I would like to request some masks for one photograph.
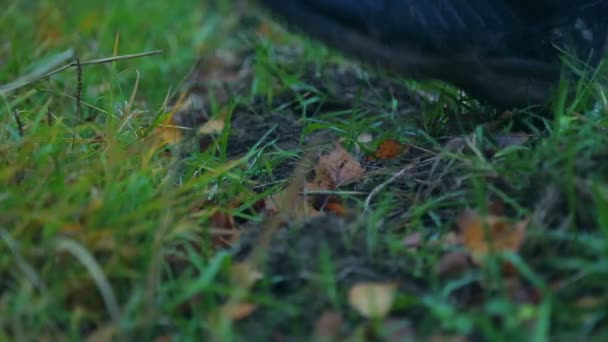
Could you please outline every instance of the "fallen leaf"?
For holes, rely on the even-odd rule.
[[[397,286],[395,283],[359,283],[352,287],[349,292],[349,303],[358,313],[367,318],[382,318],[386,316],[392,307]]]
[[[213,227],[217,227],[229,229],[236,229],[236,224],[233,216],[223,212],[216,210],[212,215],[210,220]]]
[[[241,232],[237,225],[233,216],[227,213],[217,210],[210,216],[209,222],[211,226],[209,230],[213,238],[214,245],[221,247],[228,247],[237,242],[241,235]]]
[[[504,217],[490,215],[483,217],[476,212],[468,210],[462,213],[458,219],[457,224],[463,237],[463,244],[471,253],[475,262],[480,265],[484,258],[492,251],[497,253],[509,251],[513,252],[517,252],[523,243],[525,238],[525,233],[529,220],[526,219],[516,223],[512,223]]]
[[[320,157],[315,168],[315,179],[307,186],[309,190],[334,190],[342,185],[352,182],[362,177],[366,170],[344,149],[340,143],[337,143],[335,149],[329,153]]]
[[[198,129],[200,134],[207,135],[218,134],[222,132],[225,126],[225,124],[224,120],[214,119],[210,119]]]
[[[346,208],[341,202],[333,200],[334,201],[330,200],[325,206],[324,209],[326,212],[333,213],[336,215],[341,216],[346,216],[347,212]]]
[[[228,317],[232,320],[240,320],[244,319],[248,317],[259,307],[255,304],[246,302],[242,302],[240,303],[232,304],[228,304],[224,305],[221,309],[221,313],[224,317]]]
[[[368,160],[387,159],[392,159],[398,157],[403,154],[409,150],[409,146],[401,143],[397,140],[393,139],[387,139],[380,144],[377,149],[372,156],[368,157]]]
[[[159,136],[163,143],[168,144],[174,144],[178,142],[182,139],[182,133],[180,129],[176,124],[171,113],[164,122],[156,128],[156,134]]]
[[[264,205],[265,212],[270,215],[281,214],[286,216],[285,220],[293,219],[296,220],[304,220],[311,217],[322,215],[322,213],[316,210],[310,203],[305,196],[299,195],[294,198],[284,190],[266,198]]]

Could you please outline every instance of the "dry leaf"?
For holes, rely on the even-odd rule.
[[[211,227],[209,230],[213,236],[214,245],[222,247],[228,247],[233,245],[241,237],[241,232],[236,223],[233,216],[229,214],[216,210],[212,215],[209,220]]]
[[[257,305],[252,303],[242,302],[243,303],[229,304],[224,305],[221,309],[221,314],[225,317],[227,317],[233,320],[241,320],[248,317],[257,309]]]
[[[294,198],[283,190],[265,199],[264,207],[266,212],[270,215],[279,214],[287,214],[285,219],[303,220],[312,217],[322,215],[322,213],[316,210],[309,202],[306,197],[299,195]]]
[[[340,186],[354,181],[362,177],[365,172],[364,168],[344,149],[340,143],[337,143],[335,149],[329,153],[320,157],[315,169],[315,179],[307,186],[309,190],[334,190]]]
[[[459,217],[457,223],[463,237],[463,245],[472,253],[473,259],[476,263],[480,264],[485,256],[492,251],[499,253],[508,251],[517,252],[524,241],[525,237],[525,233],[528,223],[528,219],[518,222],[514,224],[503,217],[489,215],[484,217],[473,211],[465,211]]]
[[[403,154],[409,150],[409,146],[401,143],[397,140],[393,139],[387,139],[380,144],[374,154],[368,158],[368,160],[385,159],[390,159],[395,158]]]
[[[347,212],[347,210],[341,202],[333,200],[335,201],[330,201],[324,206],[324,210],[327,212],[332,213],[339,216],[346,216]]]
[[[395,283],[359,283],[352,287],[349,292],[349,304],[363,316],[367,318],[382,318],[386,316],[391,309],[394,299],[397,286]]]
[[[180,129],[176,124],[173,118],[173,115],[171,115],[156,129],[156,133],[161,139],[165,144],[174,144],[180,141],[182,137],[182,133]]]
[[[218,134],[222,132],[225,126],[225,124],[224,120],[212,119],[210,119],[203,125],[199,128],[199,133],[203,135],[209,135]]]

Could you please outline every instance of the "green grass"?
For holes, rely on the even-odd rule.
[[[489,131],[474,117],[493,118],[500,113],[471,102],[472,108],[460,110],[452,97],[445,95],[436,104],[423,101],[413,112],[403,89],[427,90],[445,86],[400,80],[388,75],[374,76],[315,43],[270,27],[271,34],[256,34],[260,19],[256,13],[245,15],[224,2],[127,0],[99,3],[16,0],[0,16],[0,84],[7,84],[38,68],[48,67],[53,58],[72,49],[81,61],[161,49],[161,55],[82,68],[81,115],[76,115],[77,72],[71,69],[2,96],[0,114],[0,340],[79,340],[87,337],[145,339],[167,336],[175,339],[264,340],[284,335],[307,341],[323,311],[337,312],[343,317],[342,336],[381,338],[390,329],[388,321],[367,321],[348,306],[348,289],[359,281],[397,281],[399,285],[390,322],[412,327],[421,340],[437,334],[477,337],[489,340],[602,340],[607,338],[608,236],[608,124],[605,89],[583,83],[562,85],[550,114],[543,116],[524,110],[496,131]],[[263,277],[250,290],[234,279],[233,268],[252,241],[248,234],[257,230],[264,218],[252,210],[258,201],[283,188],[291,176],[280,167],[305,155],[301,149],[321,134],[355,151],[362,132],[374,135],[374,144],[388,137],[422,148],[396,160],[368,163],[366,178],[336,192],[350,211],[345,218],[328,217],[293,223],[271,240]],[[515,301],[496,262],[447,278],[434,272],[444,250],[433,242],[452,230],[457,214],[468,207],[483,211],[495,200],[504,201],[508,217],[533,219],[522,252],[504,256],[517,270],[521,283],[541,294],[537,300]],[[188,86],[184,80],[200,56],[204,64],[226,51],[250,60],[248,84],[220,102],[221,86],[209,85],[210,116],[228,115],[234,125],[200,152],[188,130],[182,143],[165,145],[157,132],[170,114],[170,106]],[[245,232],[241,247],[218,248],[211,229],[217,210],[234,217]],[[225,301],[242,297],[259,307],[250,317],[234,323],[220,314]],[[496,147],[496,138],[524,129],[533,134],[524,146]],[[400,242],[411,232],[422,232],[425,243],[414,252]],[[413,171],[383,187],[366,203],[367,195],[407,165],[416,165]],[[471,132],[463,149],[447,149],[446,142],[461,131]],[[247,118],[273,121],[249,140]],[[297,134],[277,120],[277,116],[292,117]],[[244,134],[250,145],[234,146],[239,134]]]

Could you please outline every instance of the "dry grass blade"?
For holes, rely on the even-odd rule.
[[[145,57],[160,54],[164,51],[160,50],[154,50],[154,51],[110,57],[78,62],[79,61],[73,61],[56,69],[47,72],[43,74],[39,72],[26,75],[10,83],[4,85],[0,85],[0,96],[2,96],[23,87],[50,77],[72,67],[98,64],[102,64],[125,60]]]
[[[59,238],[56,242],[57,251],[62,252],[68,252],[74,256],[87,270],[95,282],[99,290],[109,314],[113,321],[118,323],[120,316],[120,309],[115,295],[111,285],[100,266],[93,256],[82,246],[75,241],[65,238]]]

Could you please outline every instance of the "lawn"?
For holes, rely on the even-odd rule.
[[[608,334],[608,105],[603,72],[578,82],[562,81],[550,107],[505,111],[486,106],[439,82],[416,82],[364,66],[304,37],[289,33],[251,3],[243,1],[47,1],[9,0],[0,18],[0,341],[43,340],[239,340],[248,341],[335,340],[448,341],[507,340],[607,340]],[[40,77],[70,62],[74,65],[49,77]]]

